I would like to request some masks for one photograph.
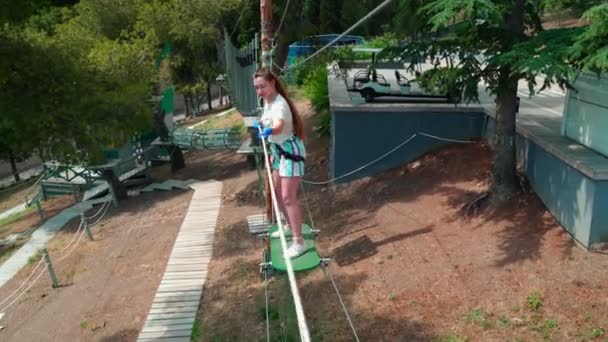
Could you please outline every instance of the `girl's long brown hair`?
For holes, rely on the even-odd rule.
[[[253,78],[261,77],[269,82],[274,81],[276,90],[287,102],[289,106],[292,116],[293,127],[296,135],[302,140],[305,140],[305,134],[303,122],[295,106],[289,96],[282,82],[270,69],[266,67],[262,67],[255,72]]]

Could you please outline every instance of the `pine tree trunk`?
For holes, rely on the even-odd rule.
[[[279,33],[278,43],[276,49],[276,61],[275,59],[276,64],[282,68],[285,68],[288,52],[290,42],[289,41],[287,33]],[[272,67],[274,73],[278,75],[280,70],[275,64]],[[282,29],[285,30],[285,28]]]
[[[516,127],[516,112],[517,90],[518,79],[510,79],[504,81],[504,91],[496,97],[496,124],[495,135],[493,143],[494,155],[492,174],[492,181],[491,192],[494,198],[498,201],[502,201],[511,197],[517,189],[516,174],[516,151],[515,147]]]
[[[515,145],[516,129],[517,92],[519,77],[512,75],[512,69],[507,66],[501,68],[499,73],[497,98],[496,99],[496,122],[495,135],[493,143],[494,155],[492,174],[491,194],[495,203],[509,199],[517,190],[516,171],[516,150]],[[509,45],[513,44],[517,41],[522,38],[524,30],[524,12],[526,0],[515,0],[512,9],[505,18],[505,22],[513,38]]]
[[[288,12],[279,31],[275,33],[278,41],[276,49],[276,57],[275,61],[276,65],[273,65],[272,68],[273,72],[278,75],[280,70],[277,65],[281,68],[285,68],[287,59],[290,41],[294,35],[294,31],[292,27],[289,23],[290,20],[298,20],[296,19],[302,11],[302,4],[300,0],[292,0],[290,5],[293,12],[290,13]]]
[[[10,151],[9,149],[9,158],[11,166],[12,173],[14,178],[15,182],[19,182],[21,180],[18,169],[17,168],[16,161],[16,157],[11,149]]]
[[[184,102],[186,114],[186,117],[190,117],[191,112],[190,109],[189,101],[190,95],[184,95]]]
[[[208,106],[208,110],[212,110],[212,106],[211,89],[211,84],[212,83],[208,82],[207,87],[207,96]]]

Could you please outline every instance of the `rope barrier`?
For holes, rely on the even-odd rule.
[[[58,261],[62,261],[64,260],[76,250],[76,248],[82,239],[82,238],[85,234],[85,230],[83,228],[78,235],[79,235],[77,241],[69,252],[61,257]],[[89,226],[91,228],[104,218],[107,212],[107,207],[108,209],[110,205],[110,202],[107,202],[104,204],[106,208],[103,215],[94,223]],[[82,222],[81,220],[81,224],[82,226]]]
[[[30,279],[33,276],[37,269],[43,261],[43,258],[40,258],[40,260],[36,266],[35,266],[30,274],[21,284],[18,288],[17,288],[1,302],[0,301],[0,306],[6,302],[7,301],[21,289]]]
[[[421,132],[417,132],[417,134],[428,137],[438,140],[442,141],[458,143],[464,143],[468,144],[473,143],[477,143],[474,141],[470,141],[458,140],[446,138],[444,138],[436,136]]]
[[[287,246],[284,229],[282,222],[278,204],[271,170],[268,160],[268,153],[266,145],[266,140],[262,135],[261,137],[265,159],[265,163],[270,185],[272,205],[274,213],[277,218],[277,223],[282,247],[291,291],[294,302],[298,325],[301,341],[306,342],[310,342],[310,333],[307,324],[294,272],[291,260],[286,254]],[[257,128],[261,135],[261,129]]]
[[[344,178],[360,171],[382,160],[387,157],[412,140],[418,135],[427,137],[442,141],[465,144],[469,144],[476,143],[475,141],[469,141],[452,139],[440,137],[429,134],[422,132],[416,132],[411,136],[403,142],[398,145],[386,153],[372,161],[358,168],[340,176],[324,181],[312,181],[301,179],[302,183],[313,185],[324,185],[329,184],[338,180]]]
[[[103,204],[95,214],[89,217],[86,216],[84,217],[88,220],[90,220],[96,217],[100,214],[103,209],[105,205],[105,203]]]
[[[354,170],[335,178],[325,181],[318,182],[314,181],[309,181],[302,179],[303,183],[314,185],[325,185],[346,177],[351,175],[364,169],[372,165],[385,158],[396,151],[400,148],[408,143],[415,138],[418,134],[414,134],[407,139],[388,152],[372,161]]]
[[[4,312],[9,308],[29,290],[45,272],[45,269],[42,269],[38,275],[29,285],[29,286],[8,304],[0,310],[0,312]],[[41,261],[43,260],[41,257]]]
[[[76,238],[83,227],[83,223],[84,223],[81,219],[80,224],[75,233],[70,241],[62,250],[58,252],[60,254],[67,250],[72,244]]]
[[[105,207],[104,212],[101,217],[97,219],[98,220],[91,224],[91,227],[94,226],[101,221],[102,218],[105,217],[106,214],[110,206],[111,201],[109,201],[105,203]]]
[[[75,250],[85,233],[83,227],[84,225],[82,219],[80,224],[72,239],[63,249],[58,252],[59,255],[71,247],[72,247],[70,251],[59,259],[59,262],[64,260]],[[0,306],[5,303],[25,286],[32,277],[43,262],[44,258],[40,258],[40,260],[32,270],[29,276],[8,296],[0,303]],[[44,267],[32,282],[15,298],[11,302],[0,309],[0,312],[4,312],[9,308],[31,288],[45,272]],[[96,224],[106,215],[110,202],[105,202],[102,207],[96,215],[105,207],[105,211],[101,216],[92,226]]]

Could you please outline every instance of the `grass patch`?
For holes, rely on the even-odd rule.
[[[528,296],[526,302],[527,302],[527,306],[530,310],[534,312],[538,311],[543,304],[542,298],[540,293],[538,291],[534,291],[533,293]]]
[[[201,326],[201,322],[199,318],[197,317],[194,322],[193,325],[191,336],[191,340],[196,341],[200,340],[202,336]]]
[[[465,314],[465,321],[469,323],[474,323],[480,325],[484,329],[489,329],[493,328],[494,324],[492,320],[492,314],[487,312],[480,308],[475,308],[477,309],[472,310]]]
[[[42,257],[42,250],[38,250],[36,254],[28,258],[28,265],[31,265],[39,261]]]
[[[242,138],[247,135],[247,128],[244,123],[243,119],[239,112],[235,110],[227,114],[220,116],[215,115],[206,120],[205,122],[194,127],[194,131],[202,132],[213,129],[228,129],[238,134]],[[235,139],[234,135],[232,135],[232,139]],[[217,137],[211,139],[216,139],[220,136],[215,136]]]
[[[15,222],[19,220],[30,213],[34,210],[35,210],[35,206],[31,206],[29,207],[28,207],[23,211],[16,213],[13,214],[7,217],[0,219],[0,228],[11,223]],[[2,233],[2,229],[0,229],[0,233]]]
[[[24,244],[26,240],[23,241],[15,244],[11,246],[5,247],[0,247],[0,265],[4,263],[8,258]]]
[[[550,318],[545,321],[547,327],[551,329],[553,329],[557,327],[558,325],[557,321],[553,318]]]
[[[507,316],[505,315],[501,315],[497,320],[497,325],[502,328],[505,328],[509,326],[511,322]]]
[[[83,329],[87,329],[89,327],[89,323],[86,321],[84,321],[80,323],[80,328]]]

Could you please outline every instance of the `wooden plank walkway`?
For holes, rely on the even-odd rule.
[[[189,342],[190,340],[206,277],[208,264],[212,255],[214,233],[221,202],[222,183],[217,181],[195,182],[189,186],[195,191],[171,253],[166,269],[148,314],[147,319],[138,337],[138,341],[165,341]]]

